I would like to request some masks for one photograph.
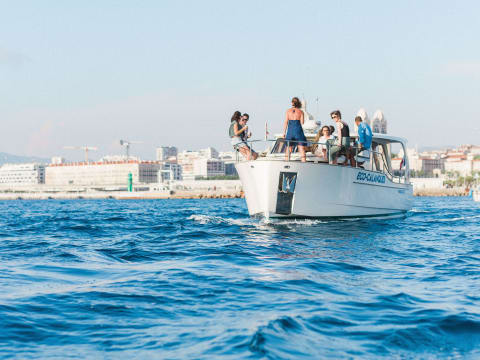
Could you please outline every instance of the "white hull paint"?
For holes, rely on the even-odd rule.
[[[472,194],[473,198],[474,201],[479,202],[480,202],[480,189],[478,190],[474,190]]]
[[[317,164],[312,162],[303,163],[299,162],[272,160],[266,158],[253,161],[238,162],[236,168],[242,182],[249,213],[253,216],[263,216],[267,218],[284,217],[307,217],[324,218],[335,217],[339,218],[356,217],[392,216],[406,213],[412,207],[413,199],[413,188],[411,184],[405,184],[393,183],[382,173],[347,166],[331,165],[324,163]],[[289,213],[278,213],[277,203],[279,191],[282,187],[280,180],[282,172],[296,174],[294,188]]]

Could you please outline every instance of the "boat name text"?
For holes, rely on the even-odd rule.
[[[384,184],[386,180],[386,176],[384,175],[373,174],[362,172],[358,172],[356,180],[359,181],[365,181],[373,183],[377,183]]]

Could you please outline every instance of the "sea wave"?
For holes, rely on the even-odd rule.
[[[0,358],[42,359],[75,358],[250,358],[309,358],[427,358],[480,358],[480,286],[479,282],[480,246],[478,241],[480,208],[468,198],[416,198],[414,209],[403,218],[335,220],[289,219],[263,220],[249,217],[244,199],[98,201],[94,200],[0,202],[0,316],[2,328],[0,335]]]

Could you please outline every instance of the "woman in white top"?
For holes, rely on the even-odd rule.
[[[319,144],[314,144],[312,147],[312,153],[316,156],[323,159],[328,161],[327,152],[327,148],[326,144],[327,140],[332,139],[334,138],[331,135],[331,130],[329,126],[323,126],[319,132],[318,133],[314,141],[316,143],[321,143]]]

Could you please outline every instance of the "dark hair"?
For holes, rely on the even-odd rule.
[[[331,130],[332,130],[330,126],[326,126],[326,125],[322,127],[321,132],[323,135],[323,131],[325,128],[328,129],[330,136],[332,132]]]
[[[300,101],[298,97],[293,97],[291,101],[292,101],[293,106],[296,108],[301,108],[301,106],[302,106]]]
[[[357,121],[362,122],[363,121],[361,117],[362,116],[356,116],[354,120],[356,122]]]
[[[330,126],[330,134],[333,134],[335,130],[335,127],[334,126]]]
[[[246,113],[244,113],[243,116],[247,118],[248,119],[249,119],[249,115]]]
[[[241,116],[241,112],[239,111],[235,111],[233,115],[232,114],[231,122],[235,121],[239,122],[237,121],[239,120]]]
[[[337,115],[340,119],[342,118],[341,113],[339,110],[335,110],[330,113],[330,117],[334,116],[332,115]]]

